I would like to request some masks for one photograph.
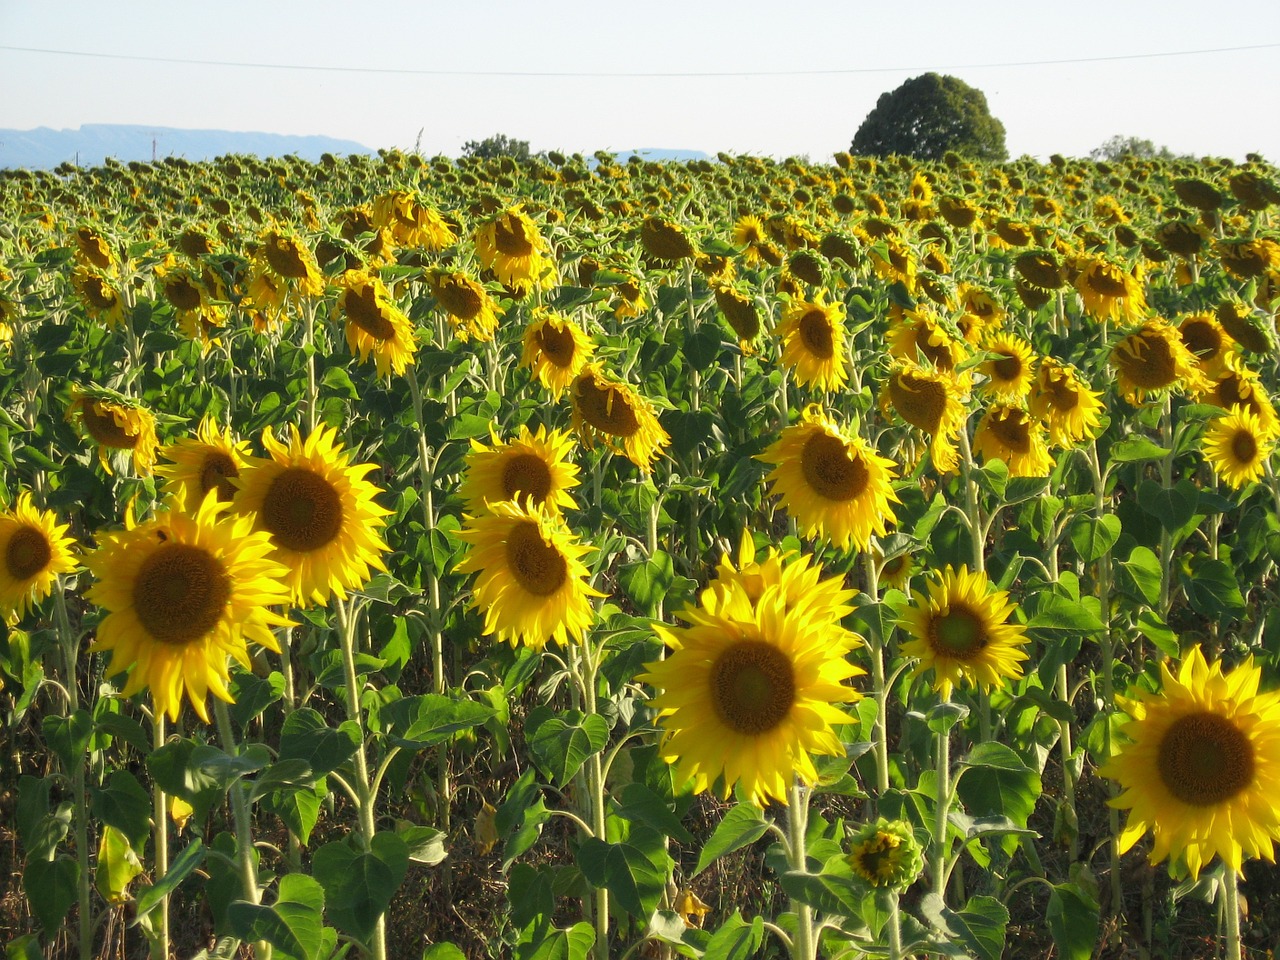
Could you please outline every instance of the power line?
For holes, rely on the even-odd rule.
[[[14,52],[140,62],[240,68],[326,72],[431,76],[557,78],[718,78],[822,76],[949,70],[1025,67],[1138,60],[1253,51],[1278,48],[1280,42],[1254,45],[1137,54],[1059,59],[940,65],[770,71],[684,72],[625,72],[424,70],[420,69],[243,62],[162,57],[0,45],[0,50]]]

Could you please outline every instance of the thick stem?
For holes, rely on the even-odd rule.
[[[877,706],[877,712],[873,734],[876,768],[878,797],[883,797],[890,787],[887,727],[888,694],[885,671],[884,653],[885,637],[873,634],[868,645],[870,654],[873,690]],[[869,551],[864,555],[868,595],[873,602],[878,600],[878,572],[874,556]]]
[[[1224,902],[1227,944],[1227,960],[1241,960],[1242,954],[1240,923],[1240,909],[1238,889],[1238,878],[1235,870],[1228,865],[1224,865]]]
[[[77,889],[78,909],[78,951],[80,960],[90,960],[93,953],[93,922],[89,860],[88,820],[89,812],[86,800],[86,763],[84,754],[73,757],[72,779],[73,783],[77,863],[79,868]],[[61,648],[64,656],[65,683],[68,716],[73,716],[79,708],[79,690],[77,678],[77,639],[72,630],[66,604],[66,584],[60,575],[54,593],[54,607]]]
[[[889,939],[889,954],[890,960],[902,960],[903,955],[899,902],[900,894],[896,889],[889,894],[889,919],[887,924]]]
[[[790,791],[790,801],[787,812],[788,852],[790,866],[794,870],[805,870],[807,861],[806,843],[808,804],[809,791],[797,780],[793,779]],[[792,960],[816,960],[816,947],[812,908],[793,900],[790,907],[796,914],[796,930],[792,948]]]
[[[948,817],[950,802],[950,730],[937,733],[936,794],[936,806],[932,858],[933,892],[940,898],[945,899],[945,888],[948,875],[947,862],[949,852],[948,833]]]
[[[157,782],[153,786],[153,813],[155,856],[154,882],[159,883],[168,872],[169,864],[168,833],[168,820],[166,808],[166,796],[161,786]],[[169,895],[165,894],[159,905],[159,933],[153,944],[153,953],[161,960],[168,960],[170,952]],[[165,718],[163,712],[157,712],[153,718],[153,747],[158,751],[165,743]]]

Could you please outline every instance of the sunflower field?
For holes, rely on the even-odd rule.
[[[726,155],[685,164],[562,156],[454,160],[383,151],[377,157],[185,160],[0,173],[0,930],[9,958],[605,958],[1269,957],[1280,938],[1280,485],[1276,475],[1280,246],[1277,171],[1262,160],[925,162],[837,155],[832,164]]]

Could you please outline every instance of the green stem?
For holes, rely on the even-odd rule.
[[[933,892],[940,898],[945,899],[945,889],[948,872],[946,862],[949,854],[948,831],[948,817],[950,802],[950,731],[946,730],[937,734],[936,779],[936,804],[932,859]]]
[[[592,832],[597,839],[605,840],[607,832],[605,787],[601,754],[595,751],[587,762],[587,788],[589,796]],[[580,684],[584,712],[589,716],[597,713],[596,686],[596,673],[597,663],[593,655],[589,637],[584,637],[581,643],[569,651],[572,657],[576,648],[579,667],[576,676]],[[607,888],[601,886],[595,890],[594,916],[596,931],[595,952],[598,960],[609,960],[609,894]]]
[[[805,870],[807,865],[806,839],[808,806],[808,790],[794,777],[790,790],[790,801],[787,812],[788,854],[789,864],[793,870]],[[816,948],[812,908],[793,900],[790,907],[796,913],[796,930],[792,948],[792,960],[816,960]]]
[[[1240,910],[1237,873],[1228,865],[1224,864],[1224,907],[1226,916],[1227,960],[1242,960],[1242,949],[1240,925]]]
[[[899,891],[895,889],[889,893],[889,919],[887,924],[889,936],[889,954],[890,960],[902,960],[903,954],[899,901],[900,897]]]
[[[964,512],[967,518],[972,548],[973,572],[985,572],[985,528],[982,521],[980,505],[978,499],[978,489],[973,477],[974,472],[978,469],[973,460],[968,434],[967,420],[959,429],[959,436],[965,504]]]
[[[169,870],[168,824],[165,793],[159,783],[154,783],[153,790],[155,864],[155,883],[159,883]],[[168,960],[170,953],[170,936],[169,895],[165,894],[159,905],[159,926],[158,937],[153,943],[153,953],[161,960]],[[163,712],[156,712],[153,717],[153,747],[157,751],[166,744],[165,719]]]
[[[303,311],[304,325],[304,349],[306,353],[307,390],[306,399],[306,421],[308,437],[315,430],[317,422],[318,391],[316,382],[314,337],[315,329],[315,301],[309,298]]]
[[[889,762],[887,736],[888,691],[886,682],[884,652],[885,638],[873,630],[869,645],[872,674],[872,682],[877,708],[873,737],[876,763],[878,797],[883,797],[890,788]],[[874,604],[878,600],[878,572],[874,556],[868,551],[864,556],[868,595]]]
[[[85,799],[86,791],[86,758],[81,754],[73,759],[72,773],[75,812],[76,852],[78,867],[78,949],[80,960],[91,960],[93,945],[93,922],[91,892],[91,876],[89,868],[88,809]],[[77,677],[77,639],[72,631],[66,603],[66,585],[64,579],[59,576],[54,595],[55,614],[64,662],[68,716],[73,716],[79,708],[79,691]]]
[[[260,904],[262,892],[259,886],[248,798],[243,782],[238,779],[230,788],[237,858],[241,873],[243,898],[253,904]],[[217,729],[225,751],[232,756],[238,755],[238,749],[226,704],[221,699],[214,697],[214,706]],[[260,958],[270,958],[272,948],[264,941],[260,941],[255,948],[255,955]]]

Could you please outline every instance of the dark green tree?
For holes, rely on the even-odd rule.
[[[858,129],[852,142],[851,152],[857,155],[887,156],[895,154],[939,161],[949,151],[977,160],[1000,161],[1007,159],[1004,125],[991,115],[985,95],[957,78],[930,72],[908,80],[895,90],[884,93]]]
[[[530,149],[529,142],[508,137],[502,134],[496,134],[478,141],[467,141],[462,148],[462,154],[466,157],[477,157],[483,159],[490,159],[503,156],[513,157],[519,159],[527,159],[530,155]]]

